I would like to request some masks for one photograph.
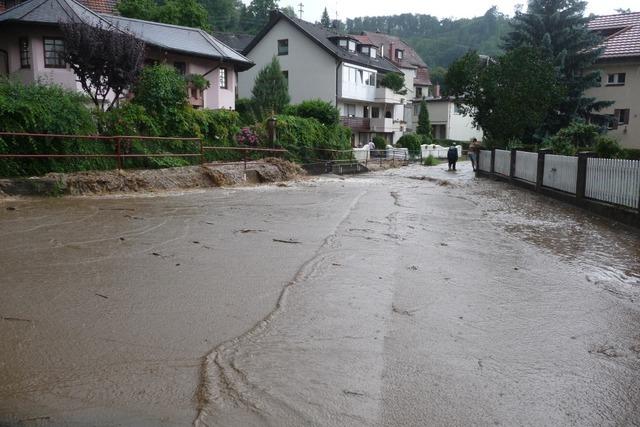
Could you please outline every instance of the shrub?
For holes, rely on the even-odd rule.
[[[634,160],[640,160],[640,149],[623,149],[623,154],[624,158]]]
[[[243,127],[236,135],[236,142],[240,145],[255,147],[259,145],[260,141],[259,137],[252,129],[248,127]]]
[[[239,119],[241,124],[247,126],[252,125],[258,122],[258,119],[255,110],[255,105],[252,99],[242,98],[236,100],[236,111],[239,115]]]
[[[12,132],[92,135],[98,133],[92,115],[87,107],[88,99],[77,92],[66,90],[59,86],[36,84],[25,85],[19,82],[0,78],[0,121],[3,131]],[[0,141],[0,153],[47,154],[63,154],[67,153],[102,154],[112,152],[110,147],[93,140],[75,140],[52,138],[2,137]],[[87,169],[103,169],[115,165],[110,159],[75,159],[6,159],[0,162],[0,176],[19,176],[40,175],[51,171],[63,172]]]
[[[163,133],[172,134],[180,130],[180,121],[184,119],[185,111],[189,106],[187,100],[187,84],[184,78],[172,67],[163,64],[145,67],[134,89],[133,103],[143,106],[150,115],[160,122]]]
[[[295,105],[291,105],[285,108],[285,114],[306,118],[315,118],[321,123],[328,126],[339,124],[339,113],[338,109],[328,102],[317,99],[315,100],[303,101],[302,103]]]
[[[439,164],[440,162],[436,159],[430,154],[427,158],[424,159],[423,164],[426,166],[434,166]]]
[[[624,151],[616,139],[608,136],[603,135],[599,135],[596,139],[593,150],[597,153],[598,157],[605,158],[612,158],[625,157]]]
[[[568,140],[555,136],[550,138],[546,138],[543,142],[543,147],[551,150],[554,154],[571,156],[575,155],[576,151],[577,151],[574,145]]]
[[[319,158],[323,158],[327,159],[331,158],[330,153],[319,151],[315,151],[314,148],[338,150],[351,150],[350,137],[350,129],[344,127],[339,125],[333,126],[326,126],[322,124],[317,120],[313,118],[304,118],[295,116],[281,115],[277,119],[277,145],[290,151],[290,160],[305,163],[313,161]]]
[[[380,81],[380,85],[389,89],[393,91],[397,94],[404,95],[407,93],[407,89],[405,87],[405,83],[404,74],[395,72],[391,72],[383,75]]]
[[[420,135],[409,133],[411,134],[406,134],[401,137],[396,144],[397,147],[407,148],[411,156],[419,156],[421,152],[421,146],[424,140]]]
[[[383,137],[377,135],[373,137],[373,142],[377,150],[382,150],[386,149],[387,144],[387,140]]]

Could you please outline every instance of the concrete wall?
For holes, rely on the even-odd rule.
[[[255,79],[260,70],[270,63],[273,57],[277,57],[283,70],[288,72],[289,84],[289,92],[291,99],[291,103],[299,103],[304,100],[315,99],[321,99],[336,105],[336,73],[337,63],[334,57],[316,44],[288,22],[280,20],[251,51],[247,56],[251,60],[256,64],[253,68],[239,74],[239,93],[241,98],[250,98]],[[277,56],[278,42],[282,39],[289,39],[289,51],[288,55]]]
[[[623,147],[630,148],[640,149],[640,60],[632,63],[606,64],[600,64],[598,67],[602,75],[602,83],[600,87],[590,89],[586,91],[586,95],[602,100],[615,101],[614,105],[602,110],[600,114],[613,114],[615,109],[630,109],[629,125],[621,125],[616,129],[609,130],[608,134],[616,138]],[[626,79],[624,86],[607,86],[607,75],[613,73],[626,73]]]

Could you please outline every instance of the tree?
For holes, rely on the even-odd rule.
[[[240,25],[239,23],[242,9],[241,8],[242,3],[238,4],[240,0],[199,0],[200,3],[208,13],[208,22],[211,28],[215,29],[217,31],[233,31],[238,30]]]
[[[282,13],[289,17],[291,17],[296,18],[297,16],[295,11],[292,6],[288,5],[281,9],[281,11]]]
[[[513,50],[494,61],[483,60],[474,52],[469,52],[450,66],[446,77],[447,95],[455,97],[457,106],[461,109],[463,114],[471,116],[475,124],[481,127],[493,144],[505,146],[509,140],[516,139],[523,141],[532,142],[536,132],[544,123],[549,111],[556,109],[564,94],[557,84],[553,64],[538,51],[531,48],[519,48]]]
[[[252,23],[252,27],[259,31],[269,20],[270,11],[278,9],[278,0],[252,0],[247,9],[248,15]]]
[[[331,28],[331,20],[328,13],[326,6],[323,11],[322,16],[320,21],[322,26],[326,28]]]
[[[288,92],[287,82],[282,72],[279,62],[274,55],[271,63],[264,67],[258,74],[255,80],[252,92],[253,98],[258,115],[263,117],[269,114],[282,112],[288,104],[290,100]]]
[[[417,134],[422,135],[427,139],[432,139],[431,125],[430,123],[429,114],[426,101],[422,100],[420,104],[420,110],[418,118],[418,125],[416,131]]]
[[[584,96],[585,89],[599,86],[599,73],[592,68],[602,51],[601,38],[596,33],[589,31],[587,26],[589,18],[584,16],[586,2],[578,0],[530,0],[526,13],[518,12],[513,19],[510,32],[504,39],[507,52],[524,47],[534,48],[542,54],[544,59],[556,67],[556,80],[563,89],[565,96],[561,103],[549,111],[545,126],[546,133],[553,133],[579,118],[587,118],[591,112],[600,110],[612,103],[599,101]]]
[[[61,27],[65,40],[65,59],[76,75],[83,89],[91,99],[95,106],[103,110],[109,110],[118,102],[120,98],[136,81],[143,67],[145,44],[132,35],[114,27],[90,26],[83,23],[63,23]]]
[[[383,75],[380,81],[380,85],[387,88],[392,90],[395,94],[406,95],[407,91],[405,84],[404,74],[395,72],[390,72]]]
[[[203,29],[206,31],[210,31],[209,17],[206,9],[196,0],[167,0],[160,5],[152,0],[120,0],[116,8],[122,16],[133,18]]]

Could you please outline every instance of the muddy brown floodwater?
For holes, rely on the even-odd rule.
[[[416,166],[348,178],[326,177],[291,184],[135,197],[0,200],[0,425],[14,426],[202,426],[591,425],[640,425],[640,237],[637,231],[503,183],[474,179],[467,162],[456,173]]]

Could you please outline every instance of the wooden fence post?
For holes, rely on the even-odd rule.
[[[579,152],[578,155],[577,173],[576,190],[576,199],[580,200],[584,199],[586,190],[587,166],[589,157],[594,157],[597,155],[593,152]]]
[[[511,149],[510,158],[510,180],[512,180],[515,178],[516,164],[516,159],[517,149]]]
[[[536,191],[541,191],[543,184],[544,170],[545,154],[551,154],[552,151],[548,149],[542,149],[538,151],[537,171],[536,182]]]
[[[495,148],[492,148],[491,151],[491,158],[490,173],[493,174],[495,173]]]

